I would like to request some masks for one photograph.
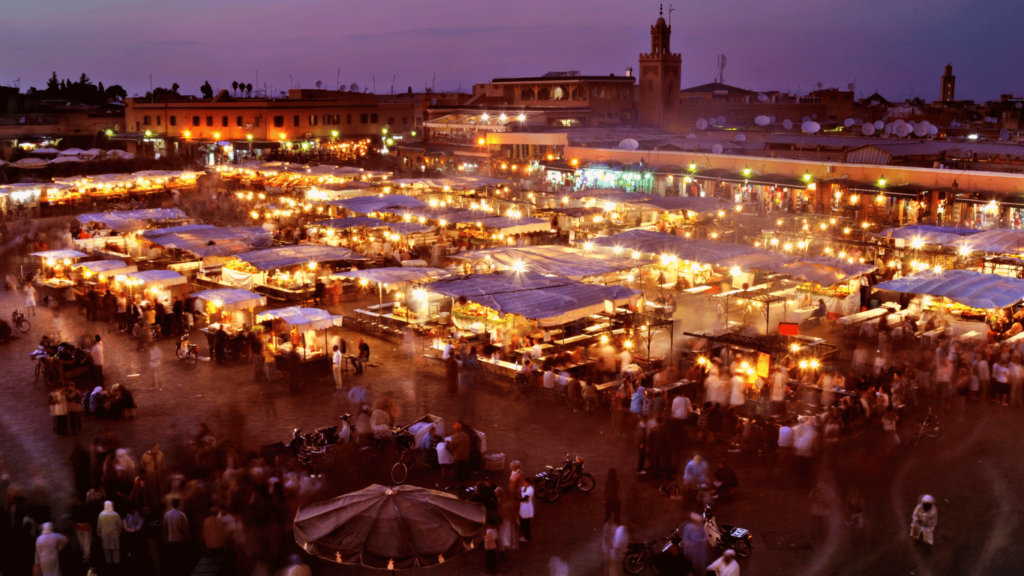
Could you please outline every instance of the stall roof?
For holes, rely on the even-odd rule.
[[[504,269],[512,269],[518,264],[524,266],[526,271],[549,275],[561,276],[575,280],[603,275],[615,272],[632,269],[645,264],[626,258],[618,258],[603,253],[587,252],[577,249],[559,246],[533,246],[531,247],[503,247],[459,253],[450,257],[457,259],[474,260],[489,259]]]
[[[107,276],[120,275],[136,272],[138,268],[134,265],[129,265],[121,260],[99,260],[95,261],[82,262],[75,264],[73,268],[83,268],[94,274],[102,274]]]
[[[267,301],[265,296],[244,290],[238,289],[215,289],[213,290],[207,290],[192,294],[196,298],[209,302],[213,302],[218,307],[225,311],[230,311],[247,309],[251,309],[260,306],[266,305]]]
[[[924,225],[911,225],[898,228],[890,228],[873,235],[882,238],[902,239],[908,242],[912,242],[918,239],[925,244],[945,244],[966,236],[978,234],[980,230],[947,227]]]
[[[448,208],[438,208],[423,207],[419,208],[410,208],[406,209],[398,208],[381,210],[383,212],[404,217],[408,216],[412,218],[422,218],[439,221],[443,220],[447,223],[475,223],[487,218],[491,218],[495,216],[493,213],[480,210],[467,210]]]
[[[314,222],[308,225],[310,227],[324,227],[342,230],[360,227],[377,228],[386,225],[384,221],[377,218],[363,216],[359,217],[339,218]]]
[[[186,283],[186,278],[178,272],[170,270],[146,270],[148,271],[133,272],[125,275],[130,279],[142,282],[145,287],[159,287],[163,288]]]
[[[482,227],[496,231],[507,235],[535,232],[546,231],[551,229],[551,224],[549,220],[537,218],[527,217],[495,216],[496,217],[485,218],[477,221]]]
[[[762,269],[785,274],[810,282],[814,282],[827,287],[878,269],[873,265],[827,257],[812,257],[789,262],[783,262],[776,265],[770,265]]]
[[[502,313],[510,313],[534,320],[545,326],[560,325],[604,310],[606,299],[618,305],[625,303],[641,292],[622,286],[607,286],[582,283],[563,278],[552,278],[532,273],[498,272],[491,274],[478,274],[457,278],[432,282],[424,286],[428,291],[455,298],[464,296],[469,300]]]
[[[389,291],[409,283],[431,279],[444,278],[450,276],[449,272],[443,269],[425,267],[421,268],[412,268],[389,267],[332,273],[330,278],[352,278],[365,279],[371,282],[384,285]]]
[[[169,248],[184,250],[200,257],[217,256],[226,256],[249,250],[255,247],[268,246],[272,243],[271,233],[263,228],[253,227],[221,227],[210,225],[192,224],[165,228],[147,230],[141,233],[144,238],[156,244]]]
[[[967,306],[984,309],[1003,308],[1015,304],[1024,298],[1024,280],[992,274],[985,274],[970,270],[944,270],[940,272],[927,271],[878,284],[877,289],[897,292],[944,297]]]
[[[342,325],[342,316],[333,316],[327,311],[315,308],[289,307],[256,313],[256,323],[274,319],[279,319],[300,331],[319,330]]]
[[[429,232],[433,230],[433,226],[411,222],[389,222],[384,225],[394,233],[404,236]]]
[[[720,266],[738,266],[744,269],[753,269],[764,263],[793,261],[792,258],[767,250],[750,246],[723,243],[700,239],[690,239],[669,234],[645,230],[630,230],[613,236],[597,238],[593,241],[595,245],[611,248],[618,247],[627,250],[656,255],[673,255],[682,260]]]
[[[959,238],[943,243],[947,246],[959,249],[966,248],[974,252],[998,254],[1024,254],[1024,230],[1002,229],[996,229],[976,233],[969,236]]]
[[[728,211],[735,210],[735,204],[730,201],[713,197],[664,197],[656,195],[634,195],[639,197],[634,201],[629,200],[623,201],[638,208],[648,208],[666,211],[683,211],[700,213],[712,213],[723,210]]]
[[[187,215],[179,209],[149,209],[83,214],[76,217],[82,223],[95,222],[102,223],[113,230],[122,231],[138,230],[146,227],[149,221],[160,222],[187,219]]]
[[[56,260],[67,259],[73,259],[85,257],[88,255],[75,250],[50,250],[30,254],[31,256],[35,256],[45,260],[46,259],[52,259]]]
[[[338,200],[334,200],[326,201],[325,203],[347,209],[355,213],[364,214],[381,211],[385,209],[394,208],[418,208],[426,206],[423,201],[413,197],[404,195],[385,195],[383,196],[362,196]]]
[[[323,262],[364,260],[368,259],[346,248],[317,245],[291,245],[267,248],[235,254],[235,257],[252,265],[258,270],[263,271],[292,266]]]

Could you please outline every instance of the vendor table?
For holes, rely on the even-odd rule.
[[[886,303],[887,305],[877,308],[853,314],[840,318],[837,322],[844,326],[852,325],[874,319],[879,318],[888,312],[894,312],[898,306],[893,303]]]
[[[301,351],[297,357],[291,354],[275,354],[277,369],[285,373],[300,385],[332,376],[332,360],[324,352],[303,358]]]
[[[253,291],[278,300],[282,300],[287,302],[304,301],[312,298],[313,290],[312,285],[297,289],[290,289],[264,284],[256,284]]]

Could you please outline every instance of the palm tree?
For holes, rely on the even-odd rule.
[[[246,85],[246,88],[247,96],[251,96],[251,94],[253,89],[253,85],[250,83]]]
[[[237,81],[233,81],[232,83],[232,87],[234,92],[237,93],[238,87],[239,85]]]

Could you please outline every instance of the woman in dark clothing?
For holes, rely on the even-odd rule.
[[[447,394],[450,396],[455,396],[458,391],[458,380],[459,366],[454,353],[445,360],[446,376],[446,382]]]
[[[612,520],[616,524],[621,524],[621,519],[620,515],[621,507],[621,502],[619,492],[620,485],[617,476],[617,471],[614,467],[608,470],[605,486],[604,498],[605,508],[605,522]]]

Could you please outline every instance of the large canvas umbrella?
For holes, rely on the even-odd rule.
[[[465,501],[445,493],[413,486],[391,486],[371,485],[365,489],[322,502],[298,508],[293,529],[296,541],[307,552],[327,560],[345,564],[358,564],[379,569],[401,569],[433,566],[448,560],[462,551],[474,548],[483,537],[486,511],[481,504]]]

